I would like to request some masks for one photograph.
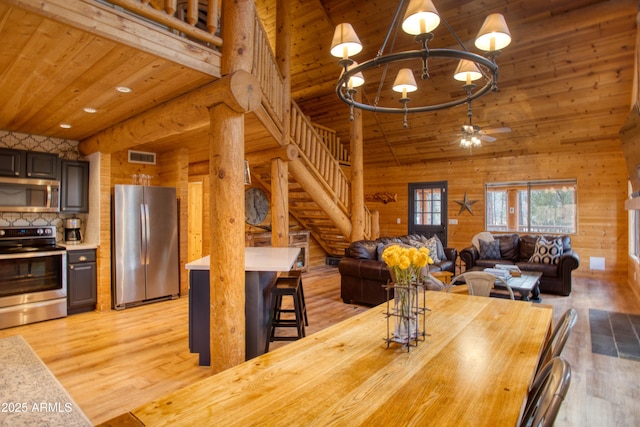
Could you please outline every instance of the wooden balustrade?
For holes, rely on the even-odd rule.
[[[349,180],[340,167],[339,163],[333,156],[331,152],[306,116],[302,112],[296,104],[292,102],[291,113],[291,143],[296,144],[299,148],[301,153],[309,162],[312,169],[315,174],[322,178],[326,188],[331,194],[337,204],[341,206],[347,214],[350,206],[349,193]]]
[[[258,17],[255,17],[254,44],[254,54],[253,69],[252,73],[258,78],[262,90],[267,102],[267,106],[270,110],[279,128],[281,128],[284,121],[284,101],[283,92],[284,90],[283,79],[275,59],[275,56],[270,45],[266,31]]]
[[[350,157],[349,152],[341,143],[339,138],[334,130],[315,123],[312,125],[332,154],[335,159],[341,164],[346,165],[350,165]]]
[[[200,42],[218,47],[222,47],[222,40],[218,35],[220,16],[218,0],[108,0],[108,2],[133,14],[138,15],[168,28],[173,32]],[[200,15],[205,19],[200,23]]]

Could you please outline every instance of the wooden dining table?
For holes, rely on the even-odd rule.
[[[532,383],[542,347],[552,328],[553,314],[551,307],[528,302],[437,292],[427,292],[426,339],[409,349],[393,342],[388,348],[385,340],[387,332],[386,303],[319,332],[207,378],[140,407],[128,414],[144,425],[221,425],[226,426],[276,425],[287,426],[366,425],[472,426],[485,425],[516,426],[520,420],[529,387]]]

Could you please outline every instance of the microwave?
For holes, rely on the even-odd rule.
[[[59,212],[60,200],[60,182],[55,180],[22,179],[16,178],[0,178],[0,212]]]

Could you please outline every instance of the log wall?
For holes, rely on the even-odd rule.
[[[458,225],[448,225],[448,246],[455,247],[459,250],[470,245],[471,239],[476,233],[484,230],[484,187],[487,182],[563,179],[575,178],[577,182],[577,204],[578,218],[577,233],[572,236],[572,245],[580,255],[581,265],[574,275],[609,280],[625,280],[627,276],[627,253],[628,249],[627,214],[624,208],[624,202],[627,196],[627,176],[624,158],[617,142],[610,151],[601,151],[597,153],[577,153],[573,155],[540,155],[505,157],[498,159],[475,159],[471,153],[467,160],[428,164],[418,164],[407,167],[389,167],[372,170],[365,168],[365,194],[385,191],[399,194],[397,203],[368,203],[369,208],[380,210],[380,232],[381,236],[406,234],[408,230],[408,182],[448,181],[448,209],[449,219],[458,219]],[[460,206],[454,201],[463,199],[466,191],[470,200],[479,200],[473,205],[474,215],[466,211],[458,215]],[[593,257],[605,257],[605,271],[594,271],[589,269],[589,258]],[[401,224],[397,224],[397,218],[401,219]]]

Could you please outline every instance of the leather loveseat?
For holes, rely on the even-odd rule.
[[[427,240],[425,236],[417,235],[407,235],[398,237],[384,237],[374,240],[363,240],[352,242],[345,251],[345,255],[341,260],[338,267],[341,275],[341,297],[345,303],[354,303],[372,306],[378,305],[388,300],[385,287],[391,278],[389,270],[385,263],[380,257],[383,249],[390,244],[397,243],[410,245]],[[453,248],[444,248],[438,239],[440,256],[444,258],[436,263],[429,265],[429,271],[438,271],[445,270],[455,273],[455,262],[457,258],[457,250]]]
[[[543,235],[493,234],[493,239],[499,242],[499,257],[493,256],[483,256],[479,248],[474,245],[460,250],[460,256],[466,267],[466,271],[493,267],[497,264],[516,264],[521,271],[533,271],[542,273],[539,286],[540,292],[568,296],[572,289],[572,271],[579,267],[579,255],[571,248],[571,238],[566,235]],[[555,261],[548,263],[532,260],[539,237],[549,242],[560,239],[562,248]]]

